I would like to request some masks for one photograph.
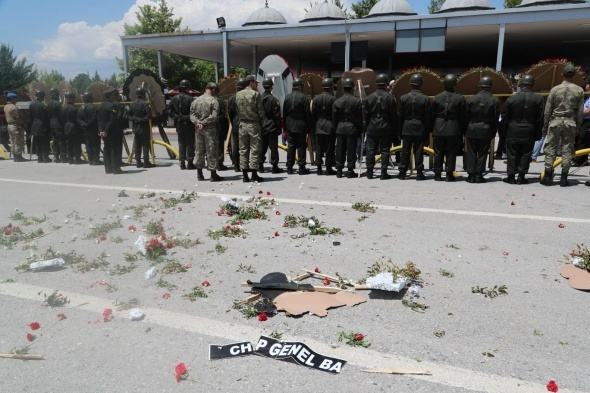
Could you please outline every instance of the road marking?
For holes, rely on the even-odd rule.
[[[590,219],[579,218],[517,214],[461,210],[399,206],[389,205],[374,205],[379,209],[393,211],[404,211],[422,213],[445,214],[454,215],[484,217],[532,220],[541,221],[579,223],[590,224]],[[90,184],[70,183],[27,180],[0,178],[0,181],[16,183],[34,184],[63,187],[90,188],[108,190],[122,190],[136,192],[151,192],[181,194],[186,190],[158,189]],[[316,205],[336,207],[350,207],[353,202],[339,202],[304,199],[274,198],[277,202],[294,204],[309,205],[317,206]],[[197,192],[198,196],[203,197],[214,197],[218,198],[223,196],[245,200],[250,199],[252,196],[226,194],[225,193]]]
[[[476,371],[464,368],[423,361],[419,363],[419,368],[431,371],[432,376],[408,375],[407,377],[479,392],[500,392],[525,393],[545,391],[546,387],[538,383]],[[259,329],[239,324],[155,308],[141,307],[146,316],[141,323],[151,323],[166,327],[204,335],[233,342],[238,342],[248,340],[254,343],[263,332]],[[417,364],[415,359],[366,349],[362,350],[341,346],[334,348],[330,345],[307,337],[289,336],[284,340],[304,342],[319,353],[346,360],[349,364],[368,369],[397,368],[416,369]],[[59,291],[70,300],[70,307],[101,314],[104,309],[113,307],[112,300],[66,291]],[[54,289],[20,283],[7,283],[0,286],[0,295],[35,301],[41,301],[40,293],[51,293]],[[128,311],[112,311],[117,318],[128,318]],[[583,393],[576,391],[559,388],[565,393]]]

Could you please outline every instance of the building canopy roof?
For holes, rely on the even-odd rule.
[[[304,19],[299,22],[305,22],[321,20],[342,20],[347,18],[343,10],[339,7],[325,0],[325,2],[314,5],[306,14]]]
[[[253,12],[242,26],[268,25],[273,24],[286,24],[287,22],[284,16],[278,11],[268,6],[268,2],[267,0],[264,7],[259,9]]]
[[[519,7],[534,6],[547,5],[562,4],[566,4],[583,3],[587,0],[523,0]]]
[[[476,10],[487,10],[494,9],[487,0],[446,0],[438,12],[440,13],[447,12],[461,11]]]
[[[371,9],[367,17],[385,16],[392,15],[414,15],[416,14],[413,9],[410,5],[406,0],[379,0]]]

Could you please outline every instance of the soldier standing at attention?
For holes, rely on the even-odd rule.
[[[8,93],[7,96],[8,102],[4,109],[5,114],[12,146],[11,150],[13,154],[14,162],[20,162],[29,161],[22,156],[24,145],[24,139],[26,124],[16,105],[18,101],[17,95],[13,93]]]
[[[205,155],[207,155],[207,165],[211,173],[210,181],[213,182],[224,180],[216,172],[218,157],[218,145],[219,141],[218,136],[219,104],[218,100],[212,94],[217,85],[210,81],[206,86],[206,92],[192,102],[190,110],[190,118],[196,128],[196,166],[198,173],[197,180],[204,181],[203,169],[205,166]]]
[[[485,76],[480,79],[478,85],[481,90],[467,101],[466,116],[467,128],[466,135],[468,148],[464,157],[464,166],[468,174],[467,182],[472,183],[484,183],[483,174],[490,147],[490,142],[496,135],[498,123],[498,99],[491,94],[490,90],[493,84],[492,77]]]
[[[380,179],[385,180],[391,178],[387,171],[390,160],[390,150],[393,136],[397,133],[397,111],[395,97],[387,92],[388,78],[386,74],[379,74],[376,78],[377,90],[367,97],[366,106],[367,115],[366,119],[367,123],[367,179],[373,179],[373,171],[375,164],[375,155],[379,145],[381,149],[381,172]]]
[[[457,79],[455,75],[449,74],[444,77],[443,83],[446,90],[436,95],[432,103],[431,111],[434,152],[434,163],[435,181],[442,181],[442,174],[444,161],[446,157],[446,173],[445,182],[451,182],[456,180],[453,174],[455,170],[457,153],[462,142],[462,136],[465,132],[465,111],[466,103],[463,96],[455,92],[455,87],[457,83]]]
[[[312,101],[311,115],[312,117],[313,132],[316,139],[316,156],[315,160],[317,167],[317,174],[322,176],[322,157],[326,155],[326,175],[333,175],[337,173],[333,170],[334,162],[334,156],[335,140],[334,127],[332,121],[332,110],[335,100],[333,92],[333,82],[331,78],[325,78],[322,82],[322,93],[315,97]]]
[[[545,176],[541,183],[547,186],[552,185],[553,177],[553,164],[555,160],[557,148],[561,142],[562,155],[563,161],[560,182],[560,186],[564,187],[569,186],[568,175],[574,149],[575,137],[583,121],[584,94],[583,89],[572,82],[573,77],[576,71],[575,67],[570,65],[565,65],[562,72],[564,81],[562,83],[552,88],[547,99],[544,115],[544,129],[547,134],[545,149]]]
[[[357,137],[360,133],[362,129],[362,105],[360,100],[352,95],[354,87],[354,82],[352,78],[344,78],[342,85],[344,90],[344,94],[334,102],[332,113],[332,121],[336,135],[336,159],[337,177],[341,178],[345,163],[347,163],[348,171],[346,175],[348,179],[355,177],[354,170],[356,162],[356,155]]]
[[[85,146],[88,159],[90,165],[101,165],[104,163],[100,161],[100,138],[98,134],[97,109],[93,104],[93,97],[91,93],[87,92],[82,97],[84,103],[78,110],[78,121],[85,140]]]
[[[59,101],[59,91],[54,88],[49,90],[51,100],[47,106],[47,110],[50,122],[51,137],[53,141],[52,147],[53,149],[54,161],[58,163],[62,162],[67,163],[67,145],[63,133],[63,125],[61,115],[61,105]]]
[[[528,183],[525,176],[528,172],[535,141],[541,138],[543,123],[543,99],[531,90],[535,80],[533,75],[524,75],[520,81],[521,90],[507,99],[502,111],[499,133],[506,142],[507,162],[507,177],[502,180],[509,184],[524,184]],[[518,172],[518,179],[514,178]]]
[[[217,125],[218,129],[218,157],[217,170],[221,171],[228,170],[228,169],[223,163],[226,152],[225,149],[225,142],[229,128],[229,122],[226,111],[226,105],[225,101],[218,96],[219,92],[219,84],[214,84],[216,88],[212,90],[212,95],[218,100],[219,108],[218,121]]]
[[[229,97],[228,102],[228,114],[232,125],[231,136],[231,157],[234,167],[235,172],[240,172],[239,138],[239,117],[237,111],[236,94],[234,94]],[[237,82],[237,90],[238,92],[244,89],[248,85],[244,78],[240,78]]]
[[[310,129],[311,116],[310,113],[310,99],[302,92],[304,80],[296,77],[293,82],[293,89],[291,93],[286,96],[283,107],[283,113],[285,120],[285,127],[287,134],[287,174],[293,174],[293,167],[295,163],[295,157],[296,153],[299,167],[298,175],[306,175],[310,173],[309,169],[305,168],[306,162],[306,152],[307,144],[306,137]]]
[[[105,100],[98,109],[97,116],[99,135],[104,141],[103,157],[106,174],[122,174],[126,172],[121,170],[123,129],[122,123],[124,120],[124,111],[118,101],[119,93],[116,88],[110,88],[103,92]]]
[[[146,94],[146,90],[143,88],[137,88],[135,92],[137,97],[130,106],[130,119],[132,122],[132,129],[134,136],[134,141],[136,165],[137,168],[151,168],[155,166],[149,162],[150,144],[150,135],[151,131],[150,122],[153,116],[152,111],[149,105],[145,100]],[[143,153],[143,164],[142,161],[142,151]]]
[[[265,91],[262,96],[263,105],[266,117],[263,122],[262,133],[262,145],[259,169],[260,173],[264,172],[264,163],[267,150],[270,149],[270,162],[272,166],[272,174],[283,173],[282,169],[278,167],[279,160],[278,145],[278,137],[281,133],[281,112],[280,103],[278,99],[272,95],[273,81],[271,78],[265,78],[262,83]]]
[[[244,79],[248,84],[246,88],[236,94],[237,113],[240,120],[239,133],[240,166],[243,173],[243,182],[255,181],[262,182],[263,178],[259,177],[257,173],[257,169],[259,165],[261,146],[261,125],[265,118],[265,115],[261,97],[257,90],[257,81],[255,75],[249,75]],[[252,171],[252,179],[248,175],[248,171]]]
[[[404,181],[409,165],[411,152],[413,147],[415,165],[417,173],[416,180],[425,180],[423,160],[423,149],[426,137],[429,131],[430,103],[429,97],[424,94],[420,89],[423,82],[423,77],[419,74],[413,74],[410,78],[409,82],[412,87],[410,92],[402,96],[400,100],[400,122],[402,129],[402,151],[400,167],[398,178]]]
[[[197,169],[193,162],[195,155],[195,130],[190,118],[190,110],[193,97],[187,93],[192,88],[190,83],[187,79],[180,81],[179,88],[179,94],[173,97],[170,102],[169,109],[170,117],[174,120],[178,137],[179,153],[180,169],[183,170],[187,169],[192,170]],[[188,159],[188,166],[185,164]]]
[[[38,162],[39,163],[50,163],[51,161],[49,156],[50,144],[50,136],[49,119],[46,107],[43,101],[45,96],[45,92],[38,89],[35,93],[36,100],[29,105],[29,111],[31,122],[31,132],[33,136],[33,142],[35,146]]]
[[[67,147],[67,153],[70,165],[74,164],[78,165],[84,163],[81,159],[81,137],[77,119],[78,115],[78,109],[74,106],[75,94],[71,92],[65,94],[66,105],[62,109],[62,116],[64,127],[64,137]]]

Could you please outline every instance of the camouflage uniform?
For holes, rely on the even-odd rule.
[[[196,160],[195,164],[198,170],[205,168],[205,154],[207,154],[207,168],[212,171],[216,170],[218,159],[218,134],[219,104],[218,100],[207,92],[194,100],[190,109],[190,119],[195,125],[202,124],[202,129],[196,129]]]
[[[12,150],[13,155],[22,155],[24,147],[24,139],[25,131],[22,126],[23,120],[18,109],[15,104],[10,102],[5,106],[4,111],[6,116],[6,120],[8,124],[8,130],[10,137],[12,146]]]
[[[257,171],[259,166],[262,136],[261,129],[261,124],[265,118],[265,114],[260,94],[249,86],[236,94],[236,104],[240,123],[239,128],[240,167],[244,171],[248,170]]]
[[[567,173],[571,165],[572,155],[574,151],[574,142],[577,130],[581,125],[583,121],[583,114],[584,96],[583,89],[569,81],[564,81],[560,84],[552,88],[548,97],[544,115],[544,127],[547,131],[547,135],[544,148],[545,156],[545,170],[552,170],[556,155],[556,151],[561,140],[563,164],[562,165],[562,173]]]

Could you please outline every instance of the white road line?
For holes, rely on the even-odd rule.
[[[288,336],[286,340],[304,342],[319,353],[347,360],[349,364],[369,369],[386,368],[426,369],[432,372],[432,376],[407,376],[409,377],[435,383],[482,392],[497,392],[528,393],[545,391],[546,387],[538,383],[476,371],[458,367],[423,361],[417,365],[417,360],[367,349],[360,350],[343,346],[334,348],[327,344],[305,337]],[[255,342],[262,333],[260,329],[228,322],[154,308],[141,307],[146,316],[142,323],[151,323],[166,327],[223,339],[233,342],[246,341]],[[106,308],[112,308],[112,300],[65,291],[59,291],[70,300],[71,307],[92,312],[101,313]],[[40,293],[51,293],[54,289],[19,283],[7,283],[0,286],[0,295],[8,296],[35,301],[41,301]],[[127,311],[113,311],[116,318],[128,318]],[[565,393],[583,393],[577,391],[559,388]],[[345,368],[343,372],[357,372]]]
[[[538,221],[542,221],[578,223],[590,224],[590,219],[570,217],[543,216],[535,215],[514,214],[491,212],[460,210],[415,207],[384,205],[375,205],[378,209],[394,211],[406,211],[423,213],[446,214],[468,216],[534,220]],[[152,192],[182,194],[183,190],[160,189],[117,186],[90,184],[38,181],[0,178],[0,181],[6,182],[68,187],[101,189],[108,190],[120,190],[140,192]],[[338,202],[304,199],[274,198],[277,202],[306,205],[315,205],[338,207],[350,207],[353,202]],[[203,197],[219,197],[223,196],[245,200],[251,198],[251,196],[239,195],[235,195],[223,193],[197,192],[198,196]]]

